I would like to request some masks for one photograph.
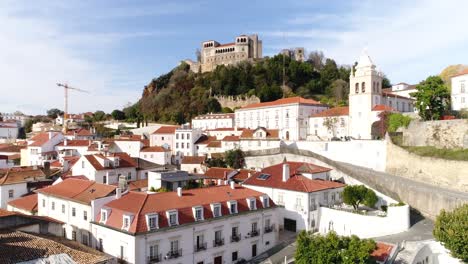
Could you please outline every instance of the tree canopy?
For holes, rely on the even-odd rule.
[[[374,191],[370,189],[363,185],[350,185],[346,186],[343,192],[343,202],[349,205],[352,205],[355,210],[357,210],[358,209],[360,204],[363,204],[369,207],[374,207],[378,200],[378,198]]]
[[[46,112],[48,117],[51,118],[55,119],[56,118],[59,116],[61,116],[65,113],[64,112],[56,108],[52,108],[52,109],[47,110],[47,112]]]
[[[302,264],[319,264],[332,263],[355,264],[355,263],[364,264],[377,263],[371,256],[371,254],[376,247],[375,241],[368,239],[359,239],[357,236],[345,237],[338,236],[335,232],[331,231],[326,236],[313,234],[302,231],[297,238],[297,248],[295,254],[295,263]]]
[[[417,92],[410,94],[415,97],[416,100],[415,105],[418,110],[419,114],[423,120],[439,120],[440,118],[449,107],[450,93],[447,87],[439,76],[429,76],[428,78],[416,86]]]
[[[94,121],[102,121],[106,119],[106,113],[103,111],[99,110],[95,112],[93,116]]]
[[[117,109],[113,111],[112,112],[111,114],[114,120],[124,120],[126,117],[125,112]]]
[[[468,262],[468,204],[464,204],[450,212],[444,211],[446,210],[441,210],[440,214],[437,216],[433,232],[435,238],[443,244],[446,248],[450,250],[453,256],[460,259],[465,262]]]
[[[227,165],[232,168],[237,169],[243,168],[245,164],[245,159],[244,161],[245,156],[244,152],[240,149],[232,149],[234,150],[229,150],[225,152],[225,160]]]

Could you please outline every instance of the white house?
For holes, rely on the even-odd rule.
[[[37,215],[38,208],[37,210],[38,198],[37,200],[38,195],[35,193],[33,194],[27,195],[8,202],[7,209],[8,211],[17,212],[27,215]]]
[[[63,237],[70,239],[91,247],[96,244],[91,234],[91,222],[95,220],[100,211],[101,206],[106,203],[119,197],[120,193],[116,186],[113,186],[80,179],[68,178],[61,183],[37,190],[38,208],[38,216],[46,216],[64,222],[63,229]]]
[[[468,70],[466,70],[456,75],[452,76],[451,81],[451,96],[452,110],[460,111],[460,110],[468,108]]]
[[[206,167],[205,162],[205,156],[184,156],[181,162],[181,170],[186,171],[190,173],[202,173],[204,172]]]
[[[36,166],[31,166],[27,167],[16,167],[5,169],[0,169],[0,208],[7,209],[7,203],[29,193],[34,186],[34,182],[35,183],[46,180],[46,175],[41,169]],[[27,186],[29,182],[30,186]]]
[[[109,147],[109,151],[112,152],[118,153],[122,152],[126,153],[130,156],[135,158],[140,157],[140,150],[144,147],[145,147],[144,139],[139,136],[131,136],[133,137],[126,138],[122,138],[114,139],[112,142]]]
[[[257,103],[245,106],[235,111],[235,117],[236,127],[241,128],[255,129],[259,127],[263,127],[267,129],[278,129],[280,139],[293,141],[306,139],[308,126],[308,117],[311,115],[322,112],[324,110],[328,109],[328,106],[311,99],[306,99],[299,97],[292,97],[290,98],[285,98],[270,102]]]
[[[175,130],[174,147],[174,152],[176,159],[176,163],[179,164],[184,156],[197,156],[197,151],[195,143],[202,135],[201,129],[191,128],[187,126],[183,126]]]
[[[21,113],[0,113],[0,117],[1,116],[3,121],[9,121],[13,120],[19,123],[21,127],[24,127],[25,124],[28,119],[30,119],[30,117],[25,115]]]
[[[0,122],[0,142],[13,142],[17,139],[19,131],[19,124],[15,121],[11,122],[3,121],[4,122]]]
[[[78,160],[72,168],[72,175],[84,175],[90,180],[106,184],[113,184],[118,183],[120,176],[125,176],[128,181],[132,181],[136,180],[136,168],[137,166],[134,160],[126,153],[115,153],[111,154],[102,154],[84,155]]]
[[[36,165],[42,165],[46,161],[52,161],[57,159],[57,153],[55,148],[64,138],[61,132],[46,132],[40,133],[30,139],[27,140],[28,144],[26,149],[21,149],[21,166]]]
[[[160,146],[153,146],[149,147],[143,147],[140,151],[140,159],[141,159],[154,163],[162,165],[167,164],[171,164],[171,158],[172,154],[170,149],[167,149]]]
[[[100,215],[93,224],[92,230],[98,244],[98,248],[108,254],[125,260],[130,263],[154,263],[164,261],[164,263],[193,263],[208,264],[235,263],[241,259],[248,260],[275,246],[278,242],[278,236],[276,208],[266,194],[233,184],[206,188],[162,193],[143,193],[131,192],[103,206]]]
[[[396,95],[402,96],[408,98],[415,99],[411,94],[415,92],[417,92],[416,85],[412,85],[402,82],[401,83],[395,84],[390,88],[386,88],[382,89],[382,90],[384,93],[389,92]]]
[[[205,130],[205,132],[208,136],[213,137],[213,136],[216,137],[217,140],[220,140],[227,136],[240,136],[243,130],[244,129],[235,127],[233,128],[221,128]]]
[[[243,182],[243,186],[265,193],[278,205],[285,206],[280,208],[278,214],[280,226],[286,230],[296,232],[301,230],[312,231],[317,229],[319,217],[318,208],[322,205],[326,206],[341,203],[341,193],[344,188],[344,184],[336,182],[330,180],[329,172],[331,169],[308,163],[298,162],[285,162],[262,169],[260,172],[257,172]]]
[[[56,150],[60,158],[64,157],[75,156],[81,156],[87,154],[88,154],[88,148],[91,146],[92,142],[91,140],[70,140],[66,138],[62,142],[56,145]]]
[[[65,133],[64,137],[70,140],[92,140],[96,139],[96,133],[94,127],[91,131],[84,128],[79,128],[77,129],[70,129]]]
[[[320,140],[329,139],[336,137],[341,138],[349,135],[349,107],[345,106],[343,107],[337,107],[329,109],[317,114],[311,116],[309,120],[310,130],[309,139],[316,139]]]
[[[174,148],[174,143],[175,131],[178,126],[162,126],[159,128],[150,135],[150,146],[163,146],[164,148],[173,150]]]
[[[192,120],[192,127],[194,128],[198,128],[204,130],[222,128],[233,128],[234,126],[234,113],[220,113],[218,114],[209,114],[197,116],[193,119]]]
[[[210,142],[215,141],[216,141],[216,137],[215,136],[201,135],[199,139],[194,143],[196,148],[196,152],[198,156],[206,156],[208,153],[207,147]]]
[[[258,129],[244,129],[239,139],[239,144],[240,148],[244,151],[258,150],[274,148],[279,148],[280,146],[279,129],[268,129],[261,127],[256,128]]]

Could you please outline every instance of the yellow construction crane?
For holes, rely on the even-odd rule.
[[[57,83],[57,86],[65,88],[64,89],[64,96],[65,94],[64,101],[64,112],[63,123],[64,121],[63,127],[63,129],[66,133],[67,128],[67,124],[68,106],[68,90],[75,90],[81,92],[89,93],[89,91],[84,90],[77,88],[71,87],[67,84]]]

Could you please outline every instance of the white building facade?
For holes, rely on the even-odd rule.
[[[294,141],[306,139],[308,130],[308,117],[328,109],[329,107],[314,100],[301,98],[302,97],[292,97],[290,98],[285,98],[270,102],[259,103],[246,106],[235,111],[235,117],[236,127],[241,128],[255,129],[259,127],[263,127],[267,129],[278,129],[280,139],[285,140],[290,140]]]
[[[233,128],[234,126],[234,113],[224,113],[220,114],[210,114],[202,115],[198,116],[193,119],[192,120],[192,127],[194,128],[198,128],[204,130],[222,128]]]
[[[452,110],[459,111],[463,109],[467,109],[468,107],[468,71],[460,74],[456,75],[451,78],[451,96]]]

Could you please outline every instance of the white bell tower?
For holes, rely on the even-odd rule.
[[[372,113],[372,109],[375,105],[382,104],[382,86],[383,74],[377,71],[376,67],[368,55],[366,50],[364,50],[353,73],[353,70],[350,75],[349,111],[350,119],[350,128],[349,135],[357,139],[372,139],[371,132],[372,123],[375,121]]]

